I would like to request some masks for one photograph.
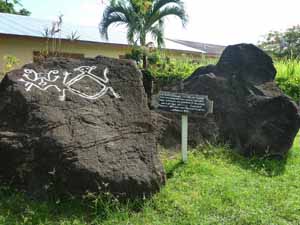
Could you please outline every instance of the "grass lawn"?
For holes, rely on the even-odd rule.
[[[45,202],[38,202],[29,199],[22,194],[5,187],[0,188],[0,224],[61,224],[68,225],[90,224],[117,225],[121,224],[148,225],[154,224],[169,225],[204,225],[208,224],[233,225],[261,224],[265,225],[278,224],[300,224],[300,160],[299,137],[298,137],[286,160],[282,161],[259,159],[247,160],[241,157],[229,154],[225,147],[207,147],[198,151],[190,152],[188,165],[180,164],[179,155],[171,156],[165,153],[161,155],[168,175],[167,185],[150,200],[122,203],[108,196],[102,198],[89,195],[84,199],[52,200]]]

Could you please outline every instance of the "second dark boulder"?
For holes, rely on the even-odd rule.
[[[217,65],[197,69],[192,75],[183,82],[184,86],[183,92],[193,94],[208,95],[210,99],[214,101],[214,114],[206,118],[200,117],[195,115],[191,115],[189,121],[189,132],[190,136],[189,141],[195,145],[202,143],[204,139],[228,143],[239,152],[244,155],[285,155],[291,147],[300,125],[300,118],[297,105],[279,89],[274,80],[276,72],[271,58],[261,50],[253,45],[249,44],[238,44],[240,45],[229,46],[225,49]],[[166,133],[162,138],[162,143],[166,142],[170,143],[170,136]],[[174,91],[181,91],[179,87],[168,88]],[[178,124],[179,116],[170,124]],[[165,113],[161,114],[174,120],[173,116],[169,116]],[[180,133],[178,125],[176,134]]]

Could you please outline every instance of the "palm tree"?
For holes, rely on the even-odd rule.
[[[130,44],[139,44],[143,47],[147,47],[147,36],[151,35],[156,42],[158,47],[161,47],[164,43],[164,21],[166,17],[172,15],[177,17],[181,20],[183,27],[187,21],[187,16],[185,11],[183,2],[180,0],[111,0],[103,14],[103,18],[99,26],[99,29],[102,36],[108,39],[108,29],[111,24],[120,25],[125,25],[127,28],[127,39]],[[147,68],[147,59],[145,53],[143,56],[143,68]]]

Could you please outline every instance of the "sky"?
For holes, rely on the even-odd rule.
[[[179,20],[174,17],[170,17],[166,20],[165,33],[165,37],[200,42],[225,45],[241,43],[251,43],[255,44],[262,39],[265,34],[272,30],[284,31],[285,29],[294,25],[300,24],[300,0],[201,0],[184,0],[186,10],[190,20],[184,29]],[[23,6],[32,12],[32,17],[54,20],[59,14],[63,14],[64,22],[89,26],[98,26],[105,6],[105,0],[21,0]],[[115,27],[109,30],[112,36],[118,36],[118,39],[125,39],[126,28],[122,27]]]

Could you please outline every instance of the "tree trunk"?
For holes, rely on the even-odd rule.
[[[148,65],[147,64],[147,57],[145,53],[143,55],[143,69],[146,70]]]
[[[144,48],[142,47],[146,48],[146,35],[143,31],[141,34],[140,41],[141,47]],[[144,70],[146,70],[148,65],[147,64],[147,56],[145,51],[142,56],[142,61],[143,65],[142,65]]]

